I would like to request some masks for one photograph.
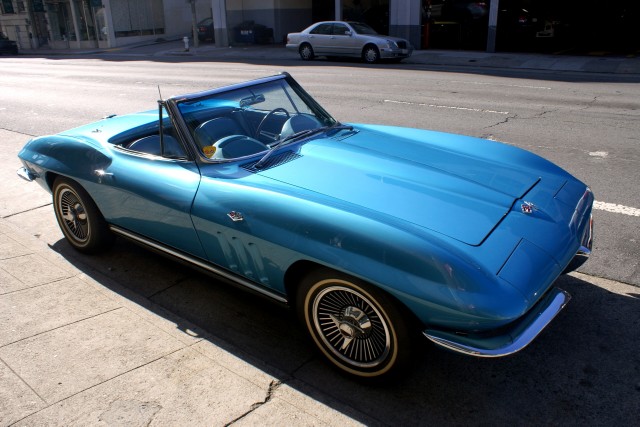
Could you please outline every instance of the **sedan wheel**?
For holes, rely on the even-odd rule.
[[[333,364],[343,371],[361,378],[377,379],[385,378],[405,368],[410,358],[410,341],[407,324],[394,302],[382,292],[366,284],[344,275],[328,270],[323,269],[310,274],[303,282],[299,293],[297,306],[300,317],[318,348]]]
[[[112,236],[104,219],[93,201],[85,190],[78,183],[66,178],[60,177],[55,180],[53,188],[53,201],[56,218],[63,234],[74,249],[86,253],[95,253],[106,248],[112,242]]]
[[[363,60],[368,63],[374,63],[378,61],[380,55],[377,47],[373,45],[368,45],[363,49],[362,56]]]
[[[315,57],[314,52],[312,46],[307,43],[304,44],[299,47],[299,53],[301,58],[304,60],[311,60]]]

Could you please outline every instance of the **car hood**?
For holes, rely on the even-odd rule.
[[[408,43],[406,39],[402,38],[384,35],[376,34],[378,35],[366,34],[358,34],[359,37],[361,37],[369,39],[373,39],[383,41],[390,40],[396,42],[406,42]]]
[[[480,139],[420,130],[379,126],[356,126],[357,132],[344,132],[333,137],[316,139],[303,145],[300,150],[300,158],[260,172],[260,175],[352,204],[371,211],[421,226],[471,245],[479,245],[510,210],[515,200],[520,198],[538,182],[539,176],[535,170],[514,166],[513,151],[522,156],[525,152],[516,148]]]

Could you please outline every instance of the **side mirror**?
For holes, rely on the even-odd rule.
[[[352,36],[352,32],[348,30],[347,30],[343,33],[348,36]]]

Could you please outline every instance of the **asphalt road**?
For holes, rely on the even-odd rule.
[[[354,409],[354,418],[360,413],[385,424],[531,424],[622,423],[640,417],[640,358],[637,345],[640,340],[639,293],[633,286],[640,286],[639,250],[640,246],[640,193],[637,188],[640,178],[640,84],[616,82],[614,76],[595,79],[566,75],[561,79],[551,73],[500,72],[498,76],[470,68],[460,72],[426,70],[417,65],[365,66],[353,62],[305,64],[299,61],[275,64],[192,61],[106,56],[91,58],[0,58],[0,139],[4,148],[0,154],[0,215],[43,240],[96,280],[106,276],[204,329],[303,383],[310,396],[327,394]],[[333,373],[316,356],[288,312],[178,265],[121,240],[111,253],[85,258],[71,251],[56,226],[48,194],[15,178],[18,150],[30,136],[54,133],[106,116],[156,108],[159,85],[164,97],[200,90],[283,71],[288,71],[334,116],[344,122],[378,123],[425,128],[489,138],[525,148],[552,160],[590,185],[601,205],[595,212],[596,234],[594,255],[578,275],[560,277],[558,284],[575,296],[566,310],[534,344],[516,356],[497,360],[473,359],[425,347],[410,379],[386,388],[365,387]]]

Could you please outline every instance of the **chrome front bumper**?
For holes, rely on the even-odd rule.
[[[544,298],[526,315],[511,328],[503,333],[489,336],[482,334],[459,335],[455,333],[428,329],[422,332],[427,338],[438,345],[447,349],[468,355],[479,357],[502,357],[518,352],[530,344],[567,304],[571,297],[567,292],[558,288],[552,288],[548,295]]]
[[[593,216],[590,214],[588,226],[586,227],[580,242],[580,246],[577,252],[573,258],[566,267],[562,274],[565,274],[576,270],[580,267],[588,260],[591,254],[593,245],[593,233],[594,223]]]
[[[408,58],[412,55],[413,49],[386,48],[387,49],[380,49],[380,58],[383,59],[404,58]]]

